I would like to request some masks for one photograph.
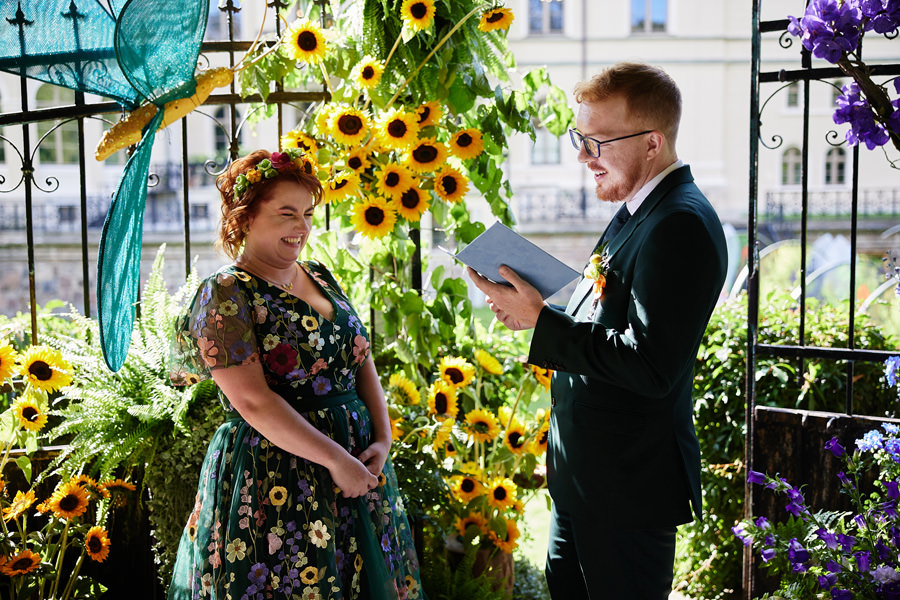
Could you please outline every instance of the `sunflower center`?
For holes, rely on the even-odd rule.
[[[489,15],[486,19],[486,23],[494,23],[503,19],[503,13],[499,11],[495,11]]]
[[[38,417],[40,413],[35,408],[30,406],[25,406],[22,411],[22,415],[23,419],[28,420],[26,421],[32,422]]]
[[[548,432],[543,432],[539,438],[539,444],[543,445],[543,444],[547,443],[548,436]]]
[[[456,144],[461,147],[467,147],[472,144],[473,140],[472,136],[467,133],[461,133],[457,139]]]
[[[412,154],[415,160],[420,163],[429,163],[435,161],[438,155],[438,151],[436,147],[429,145],[421,145],[414,150]]]
[[[458,186],[455,177],[450,176],[446,176],[441,179],[441,184],[446,194],[451,195],[456,192]]]
[[[523,445],[522,440],[522,435],[518,432],[513,432],[509,434],[508,438],[510,445],[514,448],[518,448]]]
[[[306,52],[314,52],[318,46],[318,41],[314,32],[308,31],[301,31],[297,37],[297,44],[300,49]]]
[[[483,421],[479,421],[472,424],[477,433],[488,433],[490,430],[490,426],[487,422]]]
[[[367,80],[372,79],[375,75],[375,70],[372,66],[368,65],[363,68],[361,75],[363,79]]]
[[[19,557],[10,564],[10,570],[19,570],[26,569],[32,566],[32,561],[30,557]]]
[[[336,191],[342,188],[348,184],[348,180],[346,179],[340,179],[335,182],[332,188]]]
[[[457,384],[464,380],[464,376],[461,370],[455,367],[451,367],[446,370],[446,375],[448,376],[452,383]]]
[[[284,496],[283,492],[280,490],[276,490],[273,494],[273,498],[276,500],[281,500],[285,497]]]
[[[401,119],[396,119],[391,121],[388,125],[387,129],[387,133],[392,137],[401,138],[406,135],[408,129],[406,125]]]
[[[420,113],[418,122],[421,123],[425,122],[429,117],[431,111],[430,107],[426,106],[422,108]]]
[[[39,360],[35,360],[28,368],[29,373],[37,379],[41,381],[46,381],[51,379],[53,373],[51,368],[46,362]]]
[[[92,536],[87,540],[88,551],[93,554],[96,554],[101,552],[103,548],[103,544],[100,538],[96,536]]]
[[[385,214],[383,210],[378,207],[373,206],[367,208],[364,214],[365,220],[369,225],[373,226],[377,226],[384,222],[385,218]]]
[[[362,158],[354,156],[349,159],[347,164],[351,169],[355,170],[359,169],[362,165]]]
[[[426,16],[428,11],[425,2],[416,2],[410,6],[409,10],[411,15],[416,19],[422,19]]]
[[[389,187],[395,187],[400,182],[400,177],[398,173],[394,172],[389,172],[385,178],[385,185]]]
[[[400,199],[401,203],[405,208],[412,209],[417,207],[419,203],[420,199],[418,192],[415,188],[410,188],[402,194]]]
[[[362,128],[363,124],[361,119],[355,115],[342,115],[338,120],[338,129],[343,133],[349,135],[356,135]]]
[[[435,394],[435,409],[438,414],[443,414],[447,413],[448,407],[448,400],[445,394],[441,393]]]
[[[72,511],[79,507],[80,502],[78,497],[72,494],[68,494],[62,498],[59,503],[59,508],[63,511],[68,512]]]
[[[507,498],[507,490],[503,487],[497,487],[493,492],[493,496],[495,500],[502,501]]]
[[[463,492],[470,493],[475,490],[475,483],[472,479],[466,478],[461,482],[460,488]]]

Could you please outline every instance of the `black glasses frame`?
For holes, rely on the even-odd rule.
[[[583,144],[586,153],[593,158],[599,158],[601,151],[600,146],[614,142],[650,133],[655,130],[648,130],[628,135],[601,141],[584,135],[575,128],[568,129],[570,139],[575,149],[579,151]]]

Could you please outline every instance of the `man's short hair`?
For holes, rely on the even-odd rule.
[[[674,148],[681,116],[681,94],[674,80],[662,70],[646,64],[622,62],[608,68],[586,81],[579,82],[573,90],[577,103],[601,101],[618,95],[625,97],[629,114],[643,126],[661,131],[665,135],[670,147]]]

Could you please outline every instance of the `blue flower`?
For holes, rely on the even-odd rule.
[[[765,474],[756,471],[750,470],[748,473],[748,483],[761,484],[766,482],[766,478]]]
[[[900,433],[900,428],[896,424],[890,423],[882,423],[882,427],[886,433],[894,435]]]
[[[830,451],[835,457],[839,457],[843,456],[846,452],[844,448],[840,443],[836,436],[830,439],[825,445],[825,449]]]
[[[881,449],[883,446],[883,437],[880,431],[876,430],[871,430],[864,435],[863,438],[856,440],[856,444],[859,450],[864,452],[869,451],[875,451]]]
[[[890,356],[885,362],[885,376],[890,387],[898,387],[898,371],[900,371],[900,356]]]
[[[900,439],[893,437],[891,437],[884,441],[884,449],[889,455],[894,462],[900,463]]]
[[[856,561],[857,569],[861,572],[868,572],[870,565],[870,553],[866,551],[863,551],[852,554]]]

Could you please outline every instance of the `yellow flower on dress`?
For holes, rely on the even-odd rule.
[[[455,476],[451,482],[451,489],[453,493],[464,505],[469,503],[473,499],[485,493],[485,489],[482,483],[477,480],[474,476],[471,475]]]
[[[393,109],[382,115],[378,123],[378,138],[383,148],[390,149],[406,149],[417,140],[420,127],[414,114],[401,109]]]
[[[446,160],[447,152],[445,145],[434,138],[425,138],[417,141],[411,148],[407,159],[406,164],[411,170],[417,173],[424,173],[431,172],[443,165]]]
[[[466,414],[465,418],[470,436],[477,441],[482,442],[486,442],[494,440],[499,435],[500,431],[499,421],[493,413],[486,409],[474,409]]]
[[[107,531],[101,527],[97,526],[92,526],[85,536],[84,544],[87,553],[90,558],[97,562],[102,562],[107,558],[111,544]]]
[[[461,200],[469,190],[469,180],[456,169],[448,165],[444,165],[441,169],[434,177],[434,189],[436,194],[442,199],[448,202],[457,202]]]
[[[438,379],[430,386],[428,401],[429,413],[434,416],[437,420],[451,419],[455,419],[458,413],[458,404],[456,388],[442,379]]]
[[[338,143],[348,146],[358,145],[363,140],[368,132],[369,126],[367,117],[363,112],[355,108],[348,106],[342,106],[332,110],[329,122],[328,130]]]
[[[472,128],[468,128],[455,133],[452,137],[449,143],[450,153],[463,160],[474,158],[481,154],[484,148],[482,133],[478,129]]]
[[[352,210],[351,222],[356,230],[363,235],[372,239],[383,237],[393,231],[397,217],[396,212],[385,199],[375,196],[371,196],[362,202],[355,204]]]
[[[312,585],[317,583],[319,579],[318,573],[318,569],[313,566],[308,566],[300,572],[300,579],[303,583],[308,585]]]
[[[479,534],[483,534],[487,528],[488,522],[486,518],[479,512],[470,512],[466,517],[458,517],[455,524],[457,530],[461,536],[465,537],[467,531],[470,525],[474,525],[477,527]]]
[[[532,364],[531,369],[539,383],[548,391],[550,390],[553,371],[548,369],[543,368]]]
[[[307,19],[295,21],[285,33],[283,43],[289,57],[295,60],[308,63],[320,63],[327,50],[325,37],[318,25]]]
[[[517,538],[521,535],[514,519],[505,519],[505,537],[503,540],[492,528],[488,532],[488,536],[499,549],[510,555],[517,546]]]
[[[514,15],[511,9],[505,8],[495,8],[482,13],[478,27],[481,31],[486,32],[499,29],[508,29],[514,19]]]
[[[416,31],[420,31],[429,27],[434,19],[435,11],[434,0],[404,0],[401,9],[401,17],[404,23]]]
[[[398,198],[391,200],[392,204],[399,215],[410,222],[419,222],[423,213],[428,209],[430,205],[428,192],[413,185],[405,190]]]
[[[315,155],[318,151],[318,143],[313,137],[299,130],[293,130],[281,135],[280,142],[282,150],[293,148],[297,148],[302,150],[307,154]]]
[[[70,481],[59,487],[51,496],[47,502],[50,509],[57,517],[71,519],[82,515],[87,510],[89,503],[87,492],[76,482]]]
[[[47,422],[48,418],[46,412],[42,411],[38,403],[33,397],[23,396],[13,405],[13,413],[19,420],[20,425],[25,429],[29,431],[36,432],[41,430]]]
[[[376,172],[376,177],[378,188],[382,194],[392,199],[398,199],[405,190],[414,185],[415,181],[414,177],[410,171],[404,166],[397,164],[388,164]]]
[[[31,505],[35,502],[36,498],[34,493],[31,489],[23,493],[20,489],[16,494],[9,507],[3,508],[3,517],[5,521],[9,521],[15,519],[26,512]]]
[[[404,404],[415,405],[419,404],[421,399],[420,393],[413,382],[400,373],[395,373],[390,376],[388,384],[390,387],[398,390]]]
[[[524,453],[527,447],[526,441],[527,439],[524,426],[519,423],[514,421],[506,430],[503,437],[504,445],[516,455],[520,455]]]
[[[72,379],[71,373],[72,369],[71,365],[64,359],[59,351],[46,346],[32,346],[24,354],[19,357],[19,363],[21,367],[21,371],[31,385],[48,393],[52,393],[71,383]]]
[[[286,502],[288,495],[287,489],[283,486],[275,486],[270,489],[268,495],[269,499],[273,506],[281,506]]]
[[[501,477],[492,481],[488,488],[488,503],[493,507],[502,510],[512,507],[516,499],[517,489],[516,485],[508,478]]]
[[[475,373],[475,368],[470,362],[463,358],[450,356],[443,356],[439,364],[439,368],[442,379],[448,383],[458,388],[466,386],[474,379]]]
[[[301,322],[302,327],[307,331],[313,331],[318,328],[318,322],[316,318],[312,316],[307,315],[302,317]]]
[[[333,203],[358,194],[360,186],[360,177],[356,172],[349,170],[342,170],[323,184],[323,197],[326,203]]]
[[[429,101],[417,107],[415,112],[418,118],[418,123],[421,129],[429,126],[436,125],[440,122],[443,112],[441,105],[436,101]]]
[[[372,89],[378,85],[384,71],[384,63],[371,56],[365,56],[354,68],[352,75],[353,78],[360,87],[367,89]]]
[[[358,148],[349,154],[345,162],[347,167],[357,173],[361,173],[371,166],[371,162],[369,160],[367,151],[363,148]]]
[[[496,358],[486,351],[482,349],[476,349],[474,355],[476,360],[482,368],[488,373],[495,375],[499,375],[503,373],[503,368],[499,361]]]
[[[9,378],[16,372],[17,353],[13,347],[7,341],[3,341],[0,345],[0,383]]]
[[[41,562],[41,556],[29,550],[25,549],[8,560],[0,568],[0,573],[11,577],[28,573],[39,567]]]

